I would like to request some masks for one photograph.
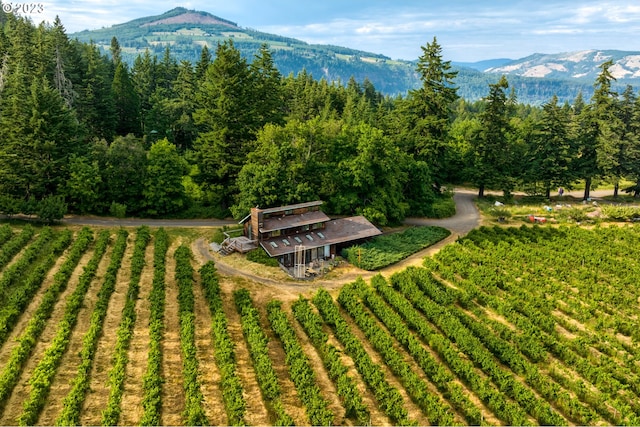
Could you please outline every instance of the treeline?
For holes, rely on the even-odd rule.
[[[161,59],[146,51],[129,68],[117,39],[112,39],[110,56],[102,55],[95,45],[68,39],[61,21],[37,26],[21,17],[0,13],[0,213],[14,214],[45,200],[63,212],[151,216],[245,216],[251,206],[272,206],[322,198],[329,214],[362,214],[380,225],[399,222],[408,215],[425,216],[437,214],[443,184],[464,182],[508,192],[524,187],[548,193],[554,186],[569,186],[578,179],[638,179],[640,169],[635,126],[639,105],[632,87],[620,96],[611,89],[612,78],[605,63],[589,104],[579,97],[573,105],[558,105],[554,98],[543,109],[520,105],[505,79],[488,87],[487,99],[470,104],[459,98],[455,84],[456,73],[442,57],[436,38],[425,46],[415,69],[424,85],[403,97],[392,98],[381,95],[370,81],[351,79],[345,84],[330,83],[305,71],[282,77],[266,45],[248,62],[230,40],[218,45],[214,54],[204,47],[196,64],[176,60],[168,47]]]

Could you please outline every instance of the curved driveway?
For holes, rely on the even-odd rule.
[[[453,234],[464,235],[479,225],[480,215],[478,210],[474,202],[477,192],[471,190],[461,189],[456,189],[453,198],[456,205],[456,214],[452,217],[440,219],[414,218],[408,218],[403,222],[408,225],[434,225],[449,229]]]

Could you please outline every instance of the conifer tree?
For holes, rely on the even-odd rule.
[[[261,128],[268,123],[282,125],[284,122],[284,98],[281,74],[274,65],[271,53],[266,45],[262,45],[250,65],[250,76],[253,82],[254,96],[253,95],[256,118],[256,127]]]
[[[507,79],[503,75],[498,83],[489,85],[489,93],[486,99],[486,108],[479,116],[479,130],[472,138],[473,161],[470,167],[470,174],[474,182],[479,187],[479,197],[483,197],[486,186],[503,189],[505,197],[510,197],[510,193],[513,189],[511,148],[509,142],[509,134],[511,130],[508,113],[509,107],[506,92],[509,86]]]
[[[138,98],[140,112],[139,115],[141,132],[146,135],[155,129],[147,127],[147,116],[153,107],[152,98],[156,88],[157,70],[157,58],[150,53],[148,49],[134,60],[134,64],[132,68],[132,78],[135,90],[137,94]]]
[[[543,181],[546,199],[550,197],[551,187],[568,186],[575,178],[571,169],[571,160],[573,156],[568,113],[560,107],[556,95],[550,101],[544,105],[542,115],[534,133],[529,150],[528,162],[529,174],[535,180]]]
[[[195,77],[197,82],[202,82],[205,77],[207,69],[211,63],[211,54],[207,45],[204,45],[201,51],[201,54],[199,59],[195,66]]]
[[[112,88],[116,114],[116,126],[115,131],[117,135],[140,134],[139,101],[126,62],[118,61],[115,66],[115,70],[112,84]]]
[[[160,104],[162,113],[167,119],[169,124],[168,135],[169,140],[177,146],[182,151],[192,148],[195,139],[197,135],[197,128],[194,122],[193,116],[196,106],[195,98],[196,88],[195,74],[191,63],[183,60],[179,65],[178,73],[176,78],[172,85],[173,97],[163,99]]]
[[[114,137],[116,126],[116,112],[112,92],[112,82],[113,78],[110,72],[110,63],[99,51],[95,44],[84,45],[83,57],[86,67],[83,71],[83,77],[81,86],[78,90],[80,95],[77,102],[77,110],[81,121],[92,137],[101,138],[111,141]]]
[[[258,126],[252,95],[255,93],[249,73],[249,68],[246,61],[235,47],[232,41],[226,41],[218,45],[215,59],[207,69],[205,79],[201,82],[197,97],[198,107],[194,114],[194,120],[201,130],[195,144],[196,156],[200,174],[198,178],[201,183],[208,187],[217,204],[226,209],[230,206],[237,191],[236,178],[250,151]]]
[[[615,196],[617,196],[618,185],[622,172],[621,158],[620,153],[623,145],[622,136],[624,126],[620,118],[618,98],[618,94],[612,88],[612,82],[616,80],[609,70],[614,61],[610,60],[600,65],[601,71],[594,85],[595,90],[592,99],[592,117],[597,128],[596,138],[597,156],[597,164],[601,175],[613,179],[615,183]]]
[[[454,85],[454,80],[457,75],[457,71],[452,71],[451,62],[442,60],[442,49],[434,36],[433,42],[421,47],[423,53],[418,60],[417,69],[423,86],[415,90],[410,91],[408,98],[402,106],[401,115],[403,130],[400,137],[406,141],[406,150],[415,156],[417,160],[422,160],[427,162],[432,170],[433,177],[438,187],[447,177],[445,161],[451,123],[451,110],[453,102],[458,98],[457,89]]]

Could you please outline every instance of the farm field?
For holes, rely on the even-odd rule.
[[[409,425],[640,425],[640,226],[556,227],[545,226],[479,227],[424,261],[423,267],[411,267],[391,275],[357,280],[331,292],[310,284],[294,294],[238,277],[223,276],[193,248],[194,235],[154,228],[42,227],[0,225],[0,425]]]

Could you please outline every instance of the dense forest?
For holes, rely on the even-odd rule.
[[[618,94],[612,87],[611,62],[603,64],[589,100],[578,96],[573,103],[559,104],[555,96],[540,108],[521,104],[506,78],[488,86],[485,99],[469,103],[459,96],[451,64],[443,59],[437,39],[424,45],[416,69],[423,86],[397,97],[383,96],[368,79],[337,84],[314,78],[305,71],[283,77],[274,65],[272,53],[265,44],[250,61],[244,58],[231,40],[218,44],[215,53],[203,48],[198,62],[177,61],[168,47],[160,58],[148,52],[137,57],[131,67],[123,60],[118,40],[113,38],[109,55],[103,55],[95,45],[69,39],[61,20],[36,26],[22,17],[0,12],[0,213],[11,215],[22,212],[53,220],[66,212],[116,215],[206,217],[244,217],[252,206],[272,206],[316,199],[325,200],[324,209],[331,214],[362,214],[379,225],[398,223],[407,216],[441,216],[446,184],[466,182],[483,189],[498,189],[509,195],[518,188],[548,196],[558,186],[570,187],[578,180],[586,181],[585,199],[592,181],[599,179],[640,182],[640,103],[632,86]]]

